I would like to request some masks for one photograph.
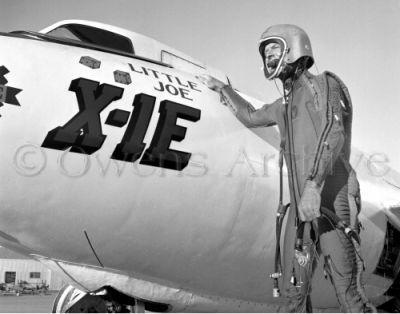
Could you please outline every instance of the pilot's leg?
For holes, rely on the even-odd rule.
[[[325,262],[324,268],[330,279],[334,287],[340,306],[341,311],[346,312],[368,312],[376,310],[369,303],[365,295],[364,290],[361,284],[361,276],[363,269],[362,263],[351,240],[345,236],[343,232],[335,228],[330,221],[325,218],[321,217],[318,221],[319,236],[320,246]],[[336,215],[348,224],[351,222],[351,213],[349,205],[347,178],[346,173],[336,173],[335,179],[327,181],[322,194],[322,206],[335,211]]]
[[[311,294],[312,278],[318,262],[317,251],[316,253],[315,245],[310,235],[310,224],[306,224],[303,237],[303,249],[306,259],[306,263],[301,263],[294,255],[292,260],[290,281],[286,294],[289,300],[285,312],[308,313],[312,312]]]
[[[364,303],[362,299],[362,294],[359,289],[357,277],[360,275],[357,265],[356,257],[353,245],[346,237],[335,230],[320,234],[321,247],[324,257],[325,263],[324,268],[330,279],[335,289],[340,306],[340,310],[343,312],[364,312]]]

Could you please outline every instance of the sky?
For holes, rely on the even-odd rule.
[[[354,111],[353,124],[353,144],[367,155],[379,153],[385,155],[389,166],[400,172],[400,92],[398,76],[400,72],[400,1],[396,0],[334,0],[327,1],[319,0],[167,0],[0,0],[0,31],[25,30],[37,31],[60,20],[67,19],[81,19],[92,20],[122,27],[156,39],[226,73],[235,87],[241,91],[268,103],[281,96],[274,83],[265,79],[261,70],[262,62],[258,52],[257,43],[262,32],[270,25],[284,23],[295,24],[303,28],[310,37],[317,67],[310,69],[314,74],[329,70],[337,74],[348,86],[353,102]]]

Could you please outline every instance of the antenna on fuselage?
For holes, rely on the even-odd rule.
[[[104,265],[103,265],[95,251],[93,246],[92,245],[86,230],[83,230],[83,231],[88,242],[90,246],[92,251],[99,263],[102,268],[104,268]]]

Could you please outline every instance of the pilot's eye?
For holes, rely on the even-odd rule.
[[[274,44],[271,46],[267,46],[265,50],[264,51],[266,56],[269,57],[270,55],[277,56],[281,55],[281,50],[279,45]]]
[[[266,54],[265,58],[268,60],[280,58],[281,54],[280,50],[276,50],[272,51],[268,51]]]

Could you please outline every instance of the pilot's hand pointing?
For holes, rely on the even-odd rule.
[[[307,179],[304,189],[303,193],[301,197],[300,202],[298,207],[299,217],[301,221],[311,221],[320,216],[321,215],[320,210],[321,203],[320,188],[315,182],[308,180]]]
[[[209,88],[217,92],[220,92],[222,88],[226,86],[226,84],[219,80],[211,76],[206,74],[201,74],[203,75],[198,75],[197,78],[205,85]]]

